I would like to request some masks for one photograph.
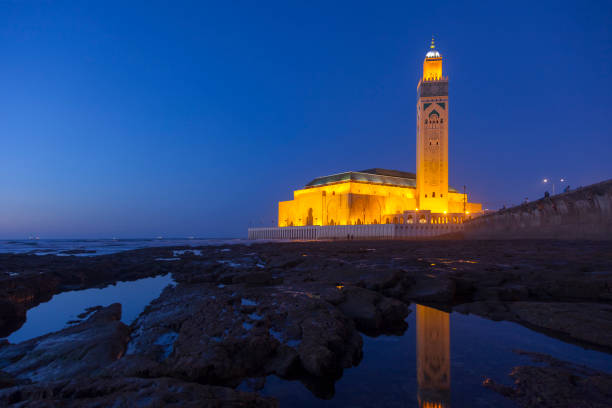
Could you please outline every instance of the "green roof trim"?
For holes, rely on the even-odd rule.
[[[364,182],[394,186],[416,188],[416,177],[415,173],[379,168],[373,168],[360,171],[351,171],[315,178],[304,187],[309,188],[320,187],[326,185],[342,182],[346,182],[350,181],[357,182]],[[449,192],[454,193],[459,193],[456,189],[449,187]]]
[[[382,169],[377,168],[360,171],[350,171],[327,176],[319,177],[306,184],[306,188],[313,187],[319,187],[325,185],[341,182],[351,181],[372,183],[404,187],[416,188],[416,175],[412,173],[395,170]]]

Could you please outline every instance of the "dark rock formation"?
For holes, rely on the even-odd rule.
[[[578,407],[593,408],[610,408],[612,401],[612,375],[581,366],[558,360],[546,355],[537,353],[519,352],[521,354],[530,356],[534,362],[546,365],[542,366],[516,366],[510,374],[514,381],[513,387],[503,385],[487,378],[482,385],[512,399],[522,407],[529,408],[533,407],[550,408],[574,408]]]
[[[275,400],[227,388],[187,382],[170,378],[145,379],[141,378],[119,377],[118,378],[78,379],[67,381],[54,381],[42,384],[34,384],[0,390],[0,405],[6,406],[13,405],[21,407],[60,407],[65,408],[132,407],[154,408],[158,407],[259,408],[271,408],[279,406]]]
[[[502,320],[513,321],[561,339],[576,342],[582,345],[590,345],[612,352],[612,305],[596,303],[529,302],[477,302],[461,305],[454,309],[464,313],[472,313],[495,320]]]
[[[251,378],[260,379],[272,374],[284,378],[300,380],[319,397],[328,398],[334,394],[334,383],[345,368],[358,364],[362,356],[361,332],[374,336],[385,333],[401,334],[406,328],[407,304],[416,300],[500,320],[510,320],[563,339],[601,348],[612,348],[612,312],[608,303],[612,300],[612,242],[499,241],[359,242],[276,243],[198,248],[198,253],[180,248],[152,248],[90,258],[0,254],[0,327],[7,333],[20,325],[28,308],[63,290],[110,284],[118,280],[130,280],[170,272],[178,285],[166,288],[158,299],[152,302],[129,328],[119,321],[120,307],[92,308],[81,314],[73,327],[19,344],[0,344],[0,401],[40,401],[40,405],[135,405],[144,401],[135,390],[140,386],[149,404],[193,403],[262,406],[275,402],[217,387],[235,387]]]
[[[149,306],[133,325],[134,330],[126,357],[112,368],[123,371],[125,375],[172,376],[200,382],[235,386],[245,378],[275,374],[282,377],[303,372],[320,377],[338,377],[342,369],[357,363],[361,356],[361,340],[352,321],[317,295],[281,287],[268,287],[265,294],[256,289],[241,285],[231,285],[220,288],[211,285],[199,284],[167,288],[162,295]],[[133,359],[147,362],[136,364],[129,363]]]
[[[40,382],[71,378],[84,375],[91,375],[122,356],[129,338],[129,328],[119,320],[121,315],[121,304],[113,304],[96,312],[84,322],[66,329],[14,345],[10,345],[0,348],[0,370],[19,380],[28,380],[36,382]]]

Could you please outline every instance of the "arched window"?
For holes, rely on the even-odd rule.
[[[432,198],[435,198],[435,192],[432,193]]]

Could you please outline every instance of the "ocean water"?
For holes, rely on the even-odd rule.
[[[0,253],[6,253],[33,254],[42,255],[51,254],[61,256],[71,255],[64,252],[75,250],[92,251],[87,253],[75,254],[77,256],[91,256],[109,254],[124,251],[149,247],[172,246],[203,246],[212,245],[245,244],[253,242],[245,239],[217,239],[195,238],[156,238],[154,239],[36,239],[14,240],[0,240]]]

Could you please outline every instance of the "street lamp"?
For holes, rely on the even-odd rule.
[[[554,180],[553,180],[550,178],[544,178],[543,181],[544,184],[546,184],[550,183],[552,186],[552,195],[555,195],[555,185]],[[568,181],[566,180],[568,179],[562,178],[560,179],[560,183],[564,183]]]
[[[567,181],[567,179],[563,178],[561,178],[560,181],[560,183],[566,183]]]
[[[545,184],[551,183],[552,185],[552,195],[555,195],[555,185],[550,178],[544,178],[543,181],[544,185]]]

